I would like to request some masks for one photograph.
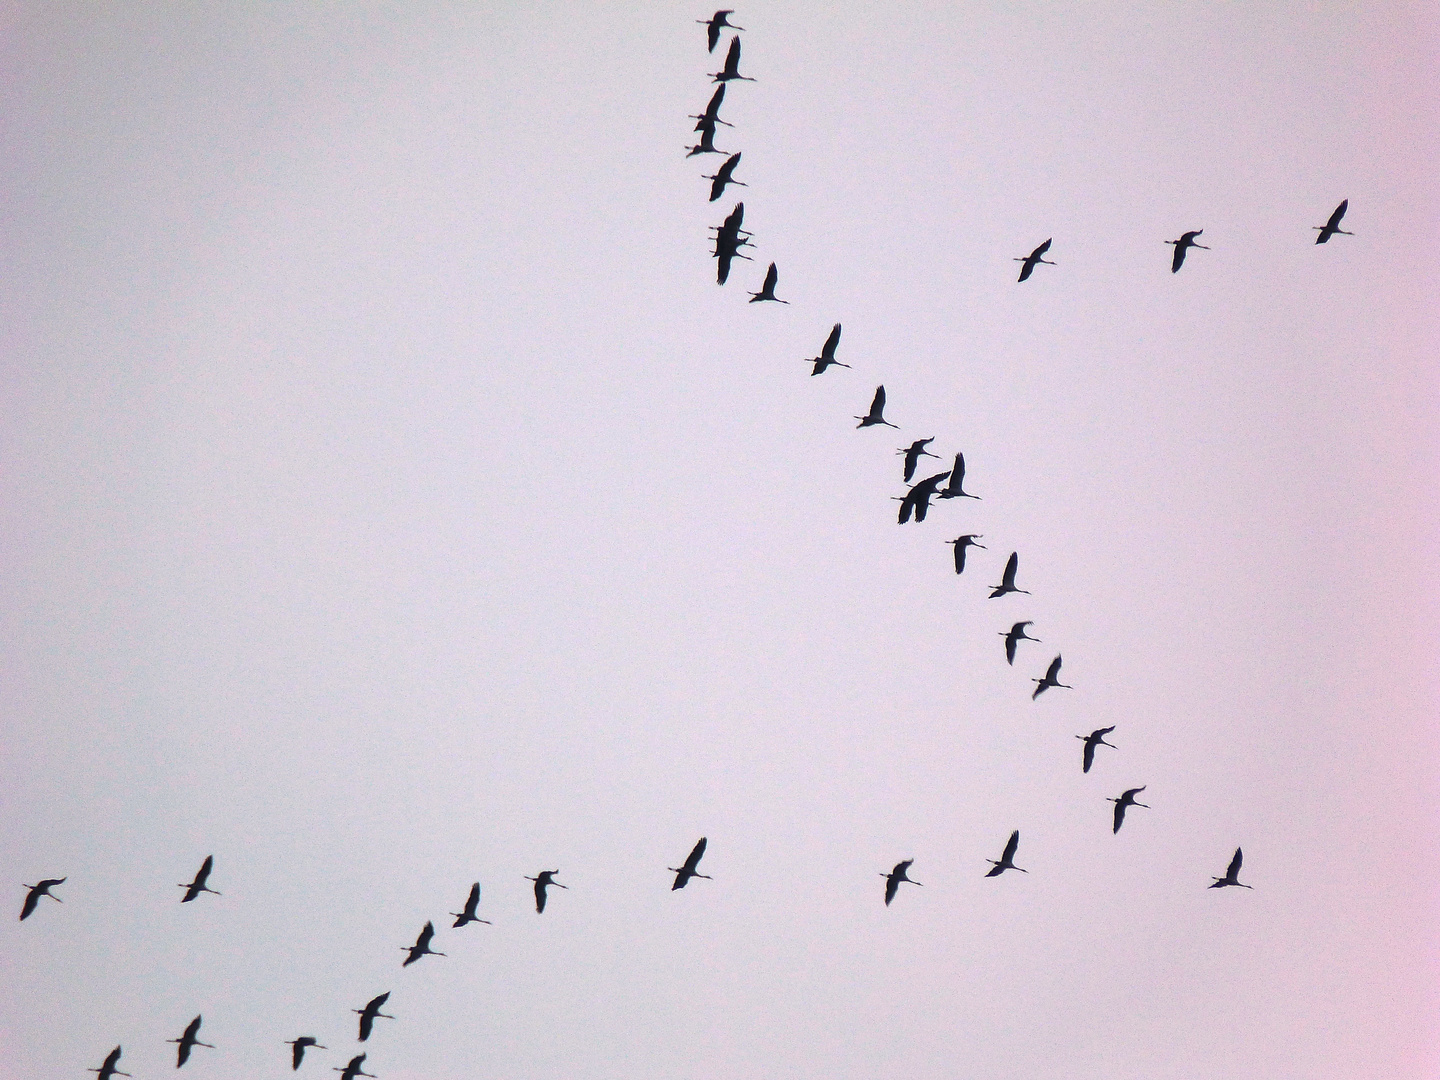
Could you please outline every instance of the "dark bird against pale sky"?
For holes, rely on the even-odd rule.
[[[728,50],[724,67],[721,72],[711,73],[714,81],[723,83],[734,80],[747,81],[755,81],[754,79],[740,75],[738,69],[741,52],[741,45],[739,37],[733,37]]]
[[[1193,247],[1205,250],[1210,250],[1207,246],[1196,243],[1195,238],[1202,234],[1204,230],[1195,230],[1184,233],[1179,240],[1164,242],[1175,247],[1172,260],[1172,273],[1178,272],[1184,263],[1187,249]]]
[[[733,9],[722,9],[715,12],[710,20],[696,20],[697,23],[707,26],[708,52],[713,53],[722,29],[730,29],[743,32],[744,28],[728,22],[728,16],[734,13]]]
[[[1028,871],[1015,865],[1013,859],[1019,843],[1019,831],[1015,830],[1010,837],[1002,854],[1001,860],[985,860],[991,863],[993,867],[985,876],[990,877],[998,876],[1006,870],[1012,869],[1027,873]]]
[[[196,1046],[215,1048],[212,1044],[203,1043],[198,1040],[198,1032],[202,1023],[202,1017],[198,1014],[187,1026],[180,1038],[165,1041],[178,1044],[177,1055],[177,1068],[185,1065],[189,1058],[192,1049]]]
[[[446,954],[436,952],[429,947],[435,931],[432,921],[427,921],[413,946],[400,948],[408,953],[407,957],[402,963],[402,967],[407,966],[416,961],[425,955],[445,956]]]
[[[33,913],[41,897],[45,896],[57,902],[62,902],[59,897],[53,895],[49,890],[67,881],[68,875],[59,879],[43,879],[33,885],[23,885],[28,891],[23,903],[19,920],[24,921]]]
[[[853,418],[860,421],[856,429],[881,424],[897,428],[897,426],[884,419],[883,415],[886,399],[885,389],[883,385],[879,385],[876,390],[868,413],[864,417],[857,416]],[[837,331],[840,324],[836,324]]]
[[[117,1066],[122,1053],[122,1047],[118,1044],[105,1058],[100,1068],[86,1070],[98,1073],[97,1080],[110,1080],[115,1076],[125,1076],[129,1078],[132,1074],[119,1071]]]
[[[983,550],[987,550],[984,545],[979,545],[975,540],[983,538],[983,534],[966,534],[946,542],[946,543],[954,546],[954,565],[956,574],[962,574],[965,568],[966,556],[966,549],[972,546]]]
[[[1032,700],[1036,699],[1043,692],[1051,687],[1074,688],[1058,681],[1058,676],[1061,666],[1061,657],[1058,653],[1050,664],[1043,678],[1030,680],[1038,683],[1032,695]]]
[[[1047,240],[1036,248],[1026,257],[1013,259],[1013,261],[1019,261],[1023,263],[1021,271],[1017,280],[1022,283],[1030,277],[1036,265],[1040,264],[1051,265],[1057,265],[1049,260],[1043,259],[1043,255],[1049,250],[1053,238]]]
[[[1334,235],[1355,235],[1340,228],[1340,223],[1344,216],[1348,207],[1348,199],[1345,199],[1337,206],[1324,226],[1311,228],[1318,230],[1319,234],[1316,239],[1315,244],[1325,244]]]
[[[1084,744],[1082,759],[1082,772],[1088,773],[1093,763],[1095,749],[1099,744],[1115,748],[1113,744],[1108,743],[1104,739],[1105,735],[1116,730],[1114,726],[1093,730],[1088,736],[1076,735],[1076,739],[1081,739]]]
[[[879,875],[887,879],[884,897],[884,902],[886,906],[890,905],[898,891],[899,884],[903,882],[919,885],[923,884],[912,880],[907,875],[908,868],[912,865],[914,859],[907,859],[896,864],[888,874],[883,872]]]
[[[534,894],[537,913],[543,913],[545,909],[547,900],[547,888],[552,885],[561,888],[569,889],[565,885],[553,880],[555,874],[559,873],[558,869],[541,871],[535,878],[525,877],[534,882]]]
[[[1023,621],[1014,623],[1009,631],[1000,633],[1005,640],[1005,651],[1008,664],[1013,665],[1018,641],[1025,640],[1039,643],[1040,639],[1029,637],[1025,632],[1025,628],[1033,624],[1033,621]]]
[[[474,882],[471,888],[462,913],[448,913],[457,918],[451,928],[458,928],[472,922],[479,922],[491,925],[490,920],[479,919],[476,913],[481,893],[479,882]]]
[[[306,1049],[312,1047],[318,1049],[329,1049],[319,1043],[311,1036],[302,1036],[294,1040],[287,1041],[287,1045],[292,1045],[292,1071],[298,1070],[303,1061]]]
[[[1145,790],[1145,786],[1125,790],[1119,798],[1107,799],[1115,804],[1114,810],[1112,834],[1118,833],[1124,820],[1127,807],[1134,806],[1149,808],[1147,804],[1138,803],[1135,798],[1139,793]]]
[[[1018,552],[1012,552],[1007,562],[1002,578],[1002,582],[993,588],[989,598],[998,598],[1010,593],[1019,593],[1030,595],[1028,591],[1017,588],[1015,584],[1015,579],[1018,566]]]
[[[1246,885],[1238,881],[1238,874],[1241,868],[1243,860],[1242,849],[1238,846],[1223,878],[1213,878],[1213,883],[1208,888],[1218,888],[1232,886],[1250,889],[1252,886]]]
[[[835,354],[842,333],[842,325],[837,322],[832,328],[824,344],[820,356],[805,360],[814,364],[811,375],[817,375],[822,373],[831,365],[849,368],[851,365],[844,364],[835,359]],[[878,391],[880,405],[883,410],[883,386]],[[871,412],[875,413],[875,408],[872,404]],[[862,427],[867,425],[862,422]]]
[[[904,456],[904,465],[903,480],[908,483],[912,478],[921,456],[927,456],[939,459],[939,455],[930,453],[925,448],[928,444],[934,441],[934,437],[915,441],[907,448],[897,448],[897,453]]]
[[[364,1072],[362,1066],[368,1054],[362,1053],[353,1057],[344,1068],[333,1067],[332,1071],[342,1072],[341,1080],[353,1080],[360,1076],[372,1077],[376,1075]]]
[[[734,126],[719,118],[718,112],[724,100],[726,90],[726,86],[722,83],[714,92],[705,110],[700,114],[690,114],[690,118],[696,119],[697,123],[693,130],[702,131],[708,126],[713,130],[715,125]]]
[[[938,486],[949,474],[948,470],[923,479],[912,486],[904,497],[897,497],[901,503],[898,518],[900,524],[908,523],[913,512],[916,523],[923,522],[927,516],[931,498],[935,495]]]
[[[720,198],[728,184],[734,184],[738,186],[749,186],[733,179],[733,173],[742,157],[742,153],[738,152],[730,156],[719,168],[716,174],[711,174],[704,177],[713,181],[709,198],[710,203],[716,201]]]
[[[182,883],[177,886],[187,889],[186,894],[182,899],[182,903],[193,901],[197,897],[204,892],[208,892],[218,896],[220,894],[207,886],[208,877],[213,868],[213,855],[209,855],[205,859],[192,882],[187,884]]]
[[[354,1009],[350,1010],[360,1015],[358,1041],[367,1041],[373,1029],[374,1020],[378,1018],[396,1018],[380,1011],[390,996],[390,992],[386,992],[372,999],[361,1009]]]
[[[672,891],[684,888],[691,878],[696,877],[711,880],[710,876],[697,873],[697,868],[707,846],[707,838],[702,837],[694,846],[681,868],[666,868],[676,874],[672,887]]]
[[[949,482],[945,488],[938,492],[938,498],[947,499],[959,497],[975,499],[979,502],[979,497],[963,491],[965,468],[963,453],[956,453],[950,474]]]
[[[774,295],[774,291],[778,278],[778,273],[776,263],[770,262],[761,291],[750,294],[750,303],[765,301],[771,301],[789,305],[789,301],[783,300]]]

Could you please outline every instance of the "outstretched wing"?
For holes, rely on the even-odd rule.
[[[762,288],[762,293],[768,294],[772,294],[778,280],[778,274],[776,265],[773,261],[769,266]]]
[[[1048,682],[1055,682],[1058,678],[1058,674],[1062,664],[1061,656],[1058,654],[1048,667],[1045,679]]]
[[[836,348],[841,337],[842,327],[841,323],[835,323],[822,349],[822,358],[833,361]],[[883,387],[877,399],[883,409]],[[773,287],[774,282],[767,276],[767,288]],[[875,410],[873,403],[871,409],[872,415]],[[772,263],[772,273],[774,268]]]
[[[1237,877],[1243,861],[1243,853],[1241,848],[1237,847],[1236,851],[1231,861],[1227,870],[1226,877],[1233,880]]]
[[[699,863],[705,852],[707,845],[707,838],[702,837],[696,844],[685,861],[683,868],[691,874],[695,873]]]
[[[1093,738],[1084,740],[1083,755],[1083,763],[1082,772],[1088,773],[1093,763],[1096,745],[1097,745]]]
[[[1002,855],[1002,863],[1010,863],[1018,847],[1019,837],[1019,833],[1016,829],[1009,839]]]
[[[885,387],[881,385],[877,387],[869,412],[869,416],[874,417],[879,417],[883,412],[886,401]],[[838,323],[834,333],[838,334],[839,325]]]

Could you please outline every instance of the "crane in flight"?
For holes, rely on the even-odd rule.
[[[1018,566],[1018,552],[1012,552],[1007,562],[1002,578],[1002,583],[994,587],[989,598],[997,598],[1010,593],[1019,593],[1030,595],[1029,591],[1018,589],[1015,584],[1015,578]]]
[[[68,879],[68,875],[59,879],[43,879],[33,885],[26,884],[22,886],[29,890],[22,905],[22,910],[19,916],[20,921],[27,919],[35,910],[41,897],[46,896],[57,902],[64,902],[59,898],[49,891],[54,887],[64,883]]]
[[[702,837],[694,846],[681,868],[666,868],[676,874],[671,891],[682,889],[686,886],[691,878],[696,877],[712,880],[709,875],[699,874],[696,868],[704,854],[707,846],[707,838]]]
[[[713,129],[716,124],[727,126],[734,126],[718,118],[718,111],[724,101],[726,86],[722,83],[714,92],[705,110],[700,114],[690,114],[689,118],[697,119],[697,124],[693,130],[702,131],[707,125]]]
[[[390,996],[390,992],[386,992],[372,999],[361,1009],[351,1009],[360,1016],[358,1041],[367,1041],[373,1031],[373,1023],[376,1018],[396,1018],[380,1011]]]
[[[479,919],[476,912],[480,898],[480,882],[473,883],[462,913],[448,913],[456,917],[456,921],[451,928],[457,928],[472,922],[480,922],[489,925],[493,925],[490,920]]]
[[[122,1053],[122,1047],[118,1044],[106,1057],[99,1068],[86,1070],[98,1073],[97,1080],[110,1080],[115,1076],[122,1076],[129,1077],[133,1074],[118,1071],[117,1065]]]
[[[402,967],[409,965],[425,955],[432,955],[445,956],[446,954],[436,952],[429,947],[435,931],[432,922],[428,920],[419,935],[414,945],[407,947],[400,947],[409,954],[402,963]]]
[[[1172,262],[1172,273],[1178,272],[1184,263],[1187,249],[1193,247],[1205,250],[1211,250],[1207,246],[1196,243],[1195,238],[1203,233],[1203,230],[1186,231],[1178,240],[1164,242],[1175,247]]]
[[[1031,679],[1038,684],[1032,695],[1032,700],[1036,699],[1043,692],[1051,687],[1074,688],[1058,682],[1058,676],[1061,666],[1061,656],[1058,654],[1050,664],[1043,679]]]
[[[711,74],[715,82],[726,83],[733,80],[746,81],[756,81],[752,78],[739,75],[738,66],[740,61],[741,49],[739,36],[732,38],[727,54],[724,67],[721,72]]]
[[[728,184],[734,184],[738,186],[749,186],[745,183],[733,180],[733,173],[742,156],[742,152],[737,152],[728,158],[719,168],[716,174],[707,175],[703,177],[712,180],[711,193],[708,201],[713,202],[720,198]]]
[[[178,1044],[176,1068],[182,1067],[187,1062],[193,1047],[200,1046],[211,1048],[216,1048],[211,1044],[206,1044],[198,1040],[198,1031],[202,1022],[202,1015],[197,1015],[187,1026],[180,1038],[165,1041]]]
[[[713,53],[722,29],[730,29],[738,31],[745,30],[728,21],[728,17],[734,13],[733,9],[722,9],[715,12],[710,20],[696,20],[697,23],[707,26],[708,52]]]
[[[551,885],[568,889],[565,885],[553,880],[555,874],[559,873],[558,869],[541,871],[535,878],[525,877],[534,882],[534,891],[537,913],[543,913],[547,900],[547,887]]]
[[[881,876],[887,879],[884,901],[886,906],[890,905],[898,891],[899,884],[903,882],[919,885],[923,884],[915,881],[907,876],[908,869],[913,863],[914,859],[907,859],[896,864],[890,873],[881,872]]]
[[[965,465],[963,453],[957,453],[950,474],[949,484],[938,493],[938,498],[945,499],[959,497],[972,498],[978,501],[979,497],[963,491],[963,484],[965,473]]]
[[[1239,882],[1238,875],[1242,865],[1243,857],[1242,849],[1238,846],[1223,878],[1213,878],[1213,883],[1208,888],[1219,888],[1229,886],[1243,887],[1249,889],[1253,887]]]
[[[182,883],[177,886],[187,890],[185,895],[182,899],[182,903],[193,901],[200,893],[207,892],[222,895],[207,886],[208,877],[213,868],[213,855],[208,855],[191,883]]]
[[[1347,235],[1355,235],[1340,228],[1340,223],[1348,209],[1348,199],[1345,199],[1337,206],[1324,226],[1311,227],[1319,232],[1315,242],[1317,245],[1326,243],[1334,234]]]
[[[898,520],[902,525],[908,522],[913,512],[916,522],[923,522],[928,512],[930,500],[935,495],[938,484],[950,474],[946,471],[929,477],[914,484],[904,497],[894,497],[901,502]]]
[[[739,249],[749,244],[750,233],[743,229],[744,203],[740,201],[719,227],[713,227],[716,234],[714,254],[718,262],[717,280],[722,286],[727,280],[733,258],[737,257],[748,260],[749,257],[741,254]]]
[[[699,144],[685,148],[688,152],[686,158],[706,153],[725,154],[729,153],[714,146],[715,127],[713,122],[702,126],[698,124],[696,130],[701,131],[701,140]]]
[[[353,1080],[357,1077],[365,1076],[374,1078],[375,1074],[370,1074],[363,1071],[362,1066],[368,1054],[362,1053],[353,1057],[344,1068],[334,1067],[332,1071],[342,1072],[341,1080]]]
[[[903,479],[907,484],[912,478],[921,456],[927,456],[938,459],[939,455],[932,454],[925,449],[928,444],[934,441],[934,437],[916,440],[907,448],[898,448],[896,453],[904,456],[904,471]]]
[[[1015,830],[1011,835],[1002,854],[1001,860],[985,860],[991,863],[993,868],[985,874],[986,878],[998,876],[1006,870],[1012,869],[1028,873],[1026,869],[1016,866],[1013,862],[1013,857],[1019,844],[1019,831]]]
[[[773,292],[778,279],[778,272],[775,262],[770,262],[761,291],[750,294],[750,303],[765,301],[773,301],[788,305],[789,301],[779,299]]]
[[[1135,797],[1144,790],[1145,786],[1126,790],[1119,798],[1107,799],[1115,804],[1114,811],[1112,834],[1117,833],[1123,823],[1127,806],[1137,806],[1145,808],[1151,808],[1146,804],[1138,803]]]
[[[1088,736],[1076,735],[1076,739],[1081,739],[1084,744],[1082,762],[1082,772],[1088,773],[1093,763],[1095,750],[1098,745],[1103,745],[1115,748],[1114,744],[1110,744],[1104,740],[1104,736],[1115,730],[1114,726],[1093,730]]]
[[[825,342],[820,355],[813,358],[809,358],[803,361],[813,363],[812,376],[821,374],[831,365],[849,368],[849,364],[844,364],[835,359],[835,353],[841,336],[842,328],[841,323],[835,323]],[[880,390],[880,406],[883,411],[883,386]],[[876,410],[873,404],[872,413]],[[866,426],[863,422],[860,426]],[[767,275],[767,285],[769,280]]]
[[[292,1046],[292,1071],[297,1071],[303,1061],[306,1048],[329,1049],[319,1043],[311,1036],[302,1036],[294,1040],[289,1040],[286,1044]]]
[[[1026,621],[1015,622],[1009,631],[1000,633],[1005,640],[1005,649],[1007,664],[1013,666],[1018,640],[1025,640],[1039,643],[1041,639],[1036,639],[1028,636],[1025,632],[1026,627],[1033,625],[1033,621]]]
[[[956,575],[963,574],[966,558],[966,549],[973,546],[982,550],[987,550],[984,545],[979,545],[975,540],[983,538],[983,534],[966,534],[946,542],[946,543],[954,546],[954,562]]]
[[[864,416],[855,416],[854,418],[860,421],[856,429],[878,425],[890,426],[898,429],[898,427],[882,418],[886,400],[885,388],[881,384],[877,388],[868,413]],[[838,323],[836,330],[831,332],[833,336],[838,334]]]
[[[1044,254],[1048,252],[1053,238],[1047,240],[1032,251],[1026,258],[1015,258],[1011,261],[1019,261],[1023,263],[1017,282],[1024,282],[1030,277],[1037,264],[1053,265],[1057,264],[1043,258]]]

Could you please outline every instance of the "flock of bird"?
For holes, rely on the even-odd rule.
[[[981,499],[964,489],[966,466],[963,453],[956,452],[951,467],[911,483],[923,457],[940,458],[927,449],[934,437],[915,440],[896,452],[903,457],[904,495],[899,496],[898,524],[926,521],[932,500]],[[703,113],[691,115],[701,136],[699,144],[688,148],[688,156],[727,153],[714,147],[717,125],[731,126],[718,117],[730,81],[755,81],[739,73],[741,46],[738,34],[730,39],[723,70],[711,74],[718,85]],[[751,234],[743,228],[744,204],[739,202],[714,231],[718,284],[726,284],[734,258],[749,259],[740,249],[751,246]],[[358,1016],[357,1042],[369,1041],[377,1018],[395,1019],[382,1011],[391,996],[387,990],[353,1010]],[[851,368],[836,358],[843,326],[835,322],[818,355],[805,360],[815,377],[834,367]],[[22,922],[34,915],[42,898],[62,902],[52,890],[69,880],[63,876],[28,884],[19,917]],[[701,837],[680,867],[667,867],[674,875],[671,891],[683,889],[693,878],[712,879],[697,871],[708,841]],[[166,1040],[177,1045],[176,1068],[184,1066],[195,1047],[216,1048],[199,1040],[203,1016],[195,1015],[178,1038]],[[431,948],[435,933],[434,921],[427,921],[412,945],[399,947],[406,953],[402,969],[427,956],[446,956]],[[710,202],[718,201],[728,185],[747,186],[733,177],[742,155],[736,151],[711,175]],[[1031,595],[1017,586],[1018,552],[1011,552],[989,597],[996,600],[1012,594]],[[1147,787],[1141,784],[1106,800],[1114,804],[1111,832],[1119,833],[1129,807],[1150,808],[1136,799]],[[1006,664],[1013,667],[1020,641],[1041,642],[1027,633],[1034,621],[1021,619],[1002,632]],[[1115,747],[1104,738],[1116,729],[1111,725],[1074,737],[1082,741],[1082,773],[1090,773],[1098,746]],[[914,859],[904,859],[879,876],[886,878],[883,901],[889,907],[903,883],[922,885],[907,875]],[[179,886],[186,891],[180,902],[189,903],[205,893],[222,895],[207,885],[215,860],[208,855],[192,880]],[[885,419],[886,395],[884,384],[877,386],[867,413],[855,417],[859,428],[896,425]],[[532,879],[536,913],[545,912],[550,888],[569,888],[555,879],[559,869],[539,871]],[[1204,230],[1191,230],[1166,243],[1174,247],[1170,272],[1179,272],[1190,249],[1211,250],[1195,240]],[[985,877],[997,877],[1009,869],[1029,873],[1014,862],[1021,837],[1015,829]],[[461,912],[453,912],[452,929],[491,921],[477,917],[482,888],[474,882]],[[708,52],[714,52],[723,30],[743,31],[729,20],[734,10],[724,9],[699,22],[707,27]],[[988,550],[978,542],[984,534],[966,533],[952,539],[954,573],[965,573],[969,548]],[[1047,258],[1053,237],[1014,261],[1023,263],[1017,281],[1026,282],[1039,265],[1056,266]],[[1032,701],[1051,688],[1072,688],[1059,681],[1063,657],[1057,652],[1031,693]],[[1317,227],[1316,244],[1325,244],[1335,235],[1354,235],[1339,227],[1349,205],[1346,199],[1335,208],[1325,225]],[[1244,853],[1237,847],[1223,876],[1213,877],[1209,888],[1252,887],[1238,880]],[[288,1040],[292,1070],[300,1069],[308,1050],[327,1050],[311,1035]],[[760,290],[750,294],[750,302],[790,303],[775,296],[778,268],[771,261]],[[118,1069],[123,1047],[116,1045],[94,1071],[100,1080],[131,1075]],[[367,1053],[354,1054],[345,1066],[332,1068],[346,1080],[375,1075],[362,1071]]]

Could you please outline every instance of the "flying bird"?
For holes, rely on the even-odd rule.
[[[1031,679],[1038,684],[1032,695],[1032,700],[1036,699],[1043,692],[1051,687],[1074,688],[1058,682],[1058,676],[1061,666],[1061,656],[1058,654],[1050,664],[1043,679]]]
[[[709,201],[713,202],[718,200],[723,193],[727,184],[734,184],[738,186],[749,186],[745,183],[733,180],[733,173],[741,158],[742,154],[738,152],[731,156],[721,165],[716,174],[708,175],[704,177],[713,181]]]
[[[558,869],[541,871],[537,877],[531,878],[527,876],[525,879],[535,881],[534,890],[537,913],[544,913],[547,899],[547,887],[551,885],[568,889],[568,887],[553,880],[554,875],[559,873]]]
[[[882,417],[886,399],[884,385],[879,385],[876,391],[867,415],[853,417],[860,421],[856,429],[882,424],[897,428],[899,427],[887,421]],[[832,331],[832,337],[838,338],[838,330],[839,324],[837,324],[836,329]]]
[[[698,24],[707,25],[708,51],[712,53],[718,41],[722,29],[729,29],[740,31],[744,29],[728,22],[728,16],[734,13],[732,9],[722,9],[715,12],[710,20],[695,20]]]
[[[701,142],[694,146],[687,147],[687,157],[708,153],[725,154],[730,153],[716,147],[713,142],[715,133],[714,123],[709,123],[702,127],[697,125],[697,130],[701,131]]]
[[[1172,273],[1178,272],[1185,260],[1187,248],[1194,247],[1206,250],[1211,250],[1207,246],[1196,243],[1195,238],[1203,233],[1203,229],[1185,232],[1178,240],[1164,242],[1175,247],[1172,262]]]
[[[362,1053],[353,1057],[344,1068],[335,1067],[331,1070],[342,1072],[341,1080],[353,1080],[361,1076],[372,1077],[376,1074],[365,1073],[361,1067],[367,1055]]]
[[[1319,231],[1315,244],[1325,244],[1334,234],[1349,235],[1355,235],[1339,227],[1348,207],[1348,199],[1345,199],[1337,206],[1324,226],[1311,228]]]
[[[1009,632],[1000,632],[1005,639],[1005,648],[1007,663],[1013,666],[1018,640],[1038,642],[1041,640],[1030,637],[1025,633],[1025,628],[1033,624],[1033,621],[1021,621],[1013,624]]]
[[[707,839],[703,836],[695,845],[681,868],[666,868],[677,874],[672,887],[672,891],[684,888],[692,876],[711,880],[710,876],[699,874],[696,869],[707,847]]]
[[[33,913],[41,896],[47,896],[57,902],[64,902],[50,892],[51,888],[67,881],[68,875],[59,879],[43,879],[33,885],[22,885],[29,890],[22,905],[22,909],[18,920],[23,921]]]
[[[211,1044],[206,1044],[198,1040],[197,1034],[202,1022],[202,1017],[198,1014],[187,1026],[180,1038],[165,1041],[178,1044],[177,1059],[177,1068],[182,1067],[187,1062],[193,1047],[200,1046],[211,1048],[216,1048]]]
[[[998,876],[1008,869],[1013,869],[1028,873],[1026,869],[1016,866],[1013,862],[1013,857],[1018,846],[1019,838],[1019,831],[1015,830],[1011,835],[1002,854],[1001,860],[985,860],[991,863],[993,867],[985,876],[990,877]]]
[[[1031,595],[1027,590],[1018,589],[1015,584],[1015,577],[1018,566],[1018,552],[1013,552],[1007,562],[1002,578],[1002,583],[994,588],[989,598],[997,598],[1010,593],[1022,593],[1026,595]]]
[[[741,52],[741,45],[739,37],[733,37],[728,50],[724,67],[722,71],[717,73],[711,73],[715,82],[725,83],[732,80],[749,81],[755,81],[754,79],[740,75],[738,69]]]
[[[965,463],[962,453],[956,453],[947,487],[938,493],[938,498],[945,499],[963,497],[979,500],[979,497],[962,491],[965,472]]]
[[[748,256],[741,255],[739,249],[748,245],[750,234],[743,229],[744,203],[739,201],[720,226],[714,228],[716,245],[713,254],[717,259],[718,268],[717,275],[718,283],[722,285],[727,281],[732,259],[736,257],[748,259]]]
[[[1103,745],[1115,748],[1114,744],[1110,744],[1104,740],[1104,736],[1114,730],[1114,726],[1093,730],[1088,736],[1076,735],[1076,739],[1081,739],[1084,744],[1083,751],[1082,772],[1088,773],[1093,763],[1095,750],[1098,745]]]
[[[702,114],[690,114],[690,118],[697,119],[698,123],[693,130],[702,131],[707,125],[713,129],[716,124],[722,124],[726,126],[734,126],[718,118],[718,111],[724,101],[726,86],[722,83],[714,92],[706,108]]]
[[[100,1068],[86,1070],[98,1073],[97,1080],[110,1080],[114,1076],[121,1076],[130,1077],[132,1074],[119,1071],[116,1067],[122,1053],[122,1047],[118,1044],[105,1058]]]
[[[182,903],[192,901],[203,892],[208,892],[218,895],[222,895],[212,889],[208,888],[207,883],[208,877],[213,867],[213,855],[208,855],[204,861],[200,869],[191,883],[182,883],[177,886],[187,889],[186,895],[182,899]]]
[[[1126,790],[1119,798],[1106,800],[1115,803],[1112,834],[1117,833],[1123,823],[1127,807],[1134,806],[1150,808],[1147,804],[1138,803],[1134,797],[1144,790],[1145,786],[1135,788]]]
[[[939,483],[950,474],[946,471],[931,476],[914,484],[904,497],[896,497],[901,503],[899,514],[899,523],[903,525],[908,522],[913,512],[916,522],[923,522],[928,512],[930,500],[934,496]]]
[[[373,1029],[373,1023],[376,1018],[396,1018],[380,1011],[390,996],[390,992],[386,992],[369,1001],[362,1009],[350,1010],[360,1015],[358,1041],[367,1041]]]
[[[462,913],[448,913],[456,917],[456,921],[451,928],[458,928],[470,922],[479,922],[492,925],[491,921],[477,918],[476,912],[480,898],[480,883],[473,883]]]
[[[751,298],[749,302],[772,301],[788,305],[789,301],[779,299],[774,294],[774,289],[778,279],[778,272],[775,262],[770,262],[761,291],[750,294]]]
[[[1217,888],[1229,886],[1243,887],[1248,889],[1253,887],[1238,882],[1238,873],[1242,864],[1243,858],[1242,849],[1238,846],[1223,878],[1213,878],[1213,884],[1208,888]]]
[[[886,906],[889,906],[897,893],[899,884],[903,882],[921,885],[923,883],[915,882],[907,876],[908,869],[913,863],[914,859],[907,859],[896,864],[888,874],[882,872],[880,876],[885,877],[887,881],[884,901]]]
[[[1036,248],[1027,257],[1012,259],[1023,263],[1018,279],[1019,282],[1024,282],[1030,277],[1037,264],[1053,265],[1057,264],[1043,258],[1044,254],[1048,252],[1053,238],[1047,240]]]
[[[446,954],[436,952],[429,947],[434,934],[433,922],[427,921],[413,946],[401,947],[403,951],[408,951],[408,956],[402,963],[402,968],[416,961],[424,955],[432,955],[445,956]]]
[[[820,355],[814,358],[809,358],[804,361],[813,363],[812,376],[821,374],[831,365],[849,368],[849,364],[844,364],[835,359],[835,353],[841,336],[842,328],[841,323],[835,323],[825,342]],[[883,411],[883,387],[880,387],[878,400]],[[767,285],[771,284],[767,275]],[[875,405],[870,411],[875,412]],[[863,422],[860,426],[866,426]]]
[[[319,1043],[312,1037],[303,1036],[293,1040],[287,1041],[287,1045],[292,1045],[292,1071],[298,1070],[303,1060],[306,1049],[312,1047],[320,1049],[329,1049]]]
[[[915,441],[907,448],[897,448],[897,454],[904,455],[904,482],[908,483],[912,478],[921,456],[927,456],[939,459],[939,455],[932,454],[925,449],[928,444],[934,441],[934,437]]]
[[[975,542],[978,538],[983,538],[983,534],[966,534],[950,541],[946,541],[947,544],[954,545],[954,561],[956,574],[963,574],[966,558],[966,549],[972,546],[983,550],[987,550],[984,545],[980,545]]]

